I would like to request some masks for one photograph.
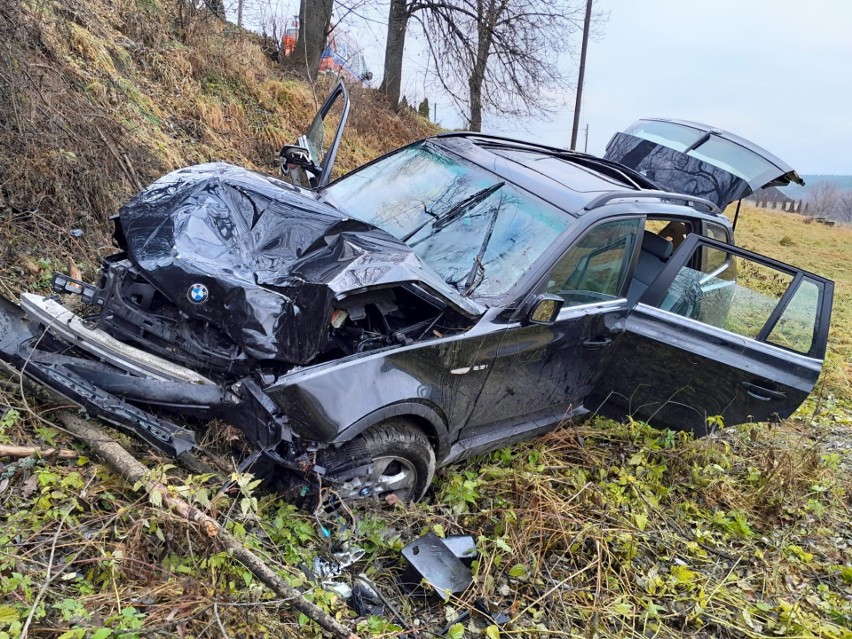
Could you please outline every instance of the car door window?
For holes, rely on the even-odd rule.
[[[807,353],[811,350],[814,339],[814,332],[813,328],[816,322],[819,303],[819,287],[812,281],[805,279],[800,284],[788,305],[767,338],[770,343],[803,353]]]
[[[716,246],[699,244],[694,250],[703,251],[706,258],[700,270],[682,265],[658,304],[661,309],[750,338],[764,341],[805,354],[809,353],[813,346],[820,302],[820,285],[809,277],[740,255]]]
[[[674,250],[677,250],[687,236],[694,232],[693,227],[693,223],[688,220],[675,218],[666,218],[650,217],[646,220],[645,229],[650,231],[671,242]]]
[[[635,249],[641,222],[638,218],[603,223],[593,228],[569,248],[551,272],[547,284],[547,292],[563,297],[566,307],[620,298]]]

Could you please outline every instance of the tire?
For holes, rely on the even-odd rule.
[[[422,497],[434,477],[436,462],[435,454],[431,444],[423,432],[406,419],[392,418],[364,432],[343,447],[344,452],[348,449],[363,451],[366,446],[367,454],[372,460],[373,473],[369,476],[359,477],[346,483],[340,492],[340,497],[344,499],[371,498],[386,499],[392,494],[401,502],[415,502]]]

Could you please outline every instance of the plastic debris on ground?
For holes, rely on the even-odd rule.
[[[443,598],[447,599],[451,594],[458,594],[466,590],[472,580],[472,574],[469,566],[464,563],[454,551],[457,543],[453,542],[453,548],[447,545],[442,538],[431,532],[403,547],[402,554],[408,563],[408,567],[400,580],[400,584],[411,591],[425,582]],[[458,547],[464,549],[465,543],[458,542]]]

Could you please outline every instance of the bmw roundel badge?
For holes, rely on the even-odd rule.
[[[189,301],[195,304],[202,304],[207,301],[209,294],[207,287],[205,285],[198,283],[194,283],[189,289],[187,293],[187,297]]]

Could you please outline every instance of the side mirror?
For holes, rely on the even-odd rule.
[[[297,186],[309,188],[316,188],[321,170],[314,161],[310,149],[304,142],[304,135],[297,145],[284,145],[279,154],[281,173],[288,181]]]
[[[286,175],[291,168],[297,167],[314,172],[318,172],[318,168],[312,159],[309,149],[303,146],[295,145],[285,145],[281,150],[279,154],[282,173]]]
[[[529,324],[548,325],[552,325],[555,321],[564,304],[564,299],[559,296],[551,294],[544,294],[536,297],[527,316],[527,321]]]

